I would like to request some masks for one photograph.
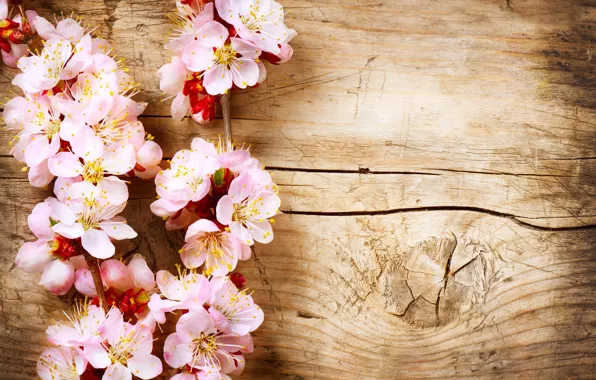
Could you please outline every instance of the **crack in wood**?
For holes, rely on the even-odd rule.
[[[531,229],[542,231],[561,231],[588,230],[596,228],[596,224],[588,224],[580,226],[558,227],[546,227],[526,222],[519,219],[545,219],[538,217],[526,217],[492,210],[478,207],[466,206],[427,206],[425,207],[418,207],[396,208],[383,210],[365,211],[354,211],[336,212],[332,211],[326,212],[293,210],[283,211],[284,214],[295,215],[330,216],[364,216],[387,215],[405,213],[430,212],[441,211],[452,211],[475,212],[508,219],[521,226]]]

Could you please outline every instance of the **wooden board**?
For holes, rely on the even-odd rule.
[[[270,168],[281,189],[284,215],[277,218],[274,243],[255,246],[256,258],[240,265],[266,314],[264,325],[255,333],[256,352],[248,357],[244,379],[479,379],[596,379],[596,195],[596,35],[596,2],[589,0],[446,0],[314,1],[284,0],[290,25],[300,33],[293,42],[295,57],[286,65],[270,68],[267,81],[258,88],[232,96],[235,139],[251,144],[253,153]],[[31,188],[6,145],[11,136],[3,130],[0,141],[0,379],[29,379],[35,377],[35,362],[45,343],[45,328],[71,300],[48,295],[37,283],[38,279],[12,267],[19,244],[31,238],[25,219],[33,206],[50,192]],[[168,118],[169,102],[162,102],[155,71],[170,58],[162,46],[170,26],[166,14],[173,11],[173,2],[122,0],[86,1],[34,1],[25,3],[45,15],[74,11],[112,42],[144,90],[138,97],[150,103],[142,121],[169,158],[196,136],[215,138],[223,129],[221,120],[207,127]],[[141,237],[119,247],[122,253],[144,253],[154,268],[171,267],[176,261],[182,234],[167,232],[147,207],[155,196],[152,182],[132,181],[130,204],[124,214]],[[0,95],[10,97],[12,70],[1,68]]]

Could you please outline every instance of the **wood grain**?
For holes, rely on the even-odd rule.
[[[255,246],[256,257],[240,266],[267,318],[255,335],[256,352],[249,357],[243,379],[528,379],[596,379],[596,309],[594,302],[596,263],[596,68],[596,3],[590,0],[447,0],[313,1],[283,0],[291,26],[300,32],[293,42],[295,57],[285,65],[270,68],[267,81],[258,88],[233,95],[232,102],[234,133],[271,170],[281,189],[283,215],[277,218],[274,243]],[[35,377],[35,360],[46,343],[44,329],[71,299],[51,297],[37,283],[38,279],[12,267],[19,244],[31,238],[25,220],[33,205],[49,195],[49,191],[31,188],[6,145],[12,135],[0,131],[0,379],[27,379]],[[169,102],[162,102],[155,70],[170,58],[162,46],[170,26],[165,13],[173,11],[173,2],[126,0],[84,1],[34,1],[25,4],[45,15],[74,11],[112,42],[143,89],[139,97],[151,103],[141,120],[170,157],[196,136],[215,138],[224,130],[221,119],[208,127],[169,119]],[[131,185],[131,201],[124,214],[141,236],[119,247],[120,253],[144,253],[154,268],[171,268],[177,261],[181,232],[166,232],[160,219],[152,215],[147,207],[155,197],[153,183],[134,180]],[[10,97],[12,70],[1,68],[0,95]]]

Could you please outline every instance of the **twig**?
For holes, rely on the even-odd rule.
[[[231,92],[227,92],[229,93],[223,94],[220,98],[220,102],[222,109],[224,124],[225,128],[224,135],[226,142],[228,150],[232,150],[232,131],[230,109],[230,104]]]
[[[90,271],[91,272],[100,306],[103,308],[104,312],[108,313],[108,305],[103,284],[97,259],[92,256],[87,252],[83,248],[83,254],[84,256]]]

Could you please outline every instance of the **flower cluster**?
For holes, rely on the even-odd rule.
[[[170,168],[159,172],[155,179],[159,199],[151,204],[151,210],[157,215],[166,219],[166,228],[173,229],[188,227],[186,234],[184,247],[180,250],[181,258],[186,267],[193,269],[203,265],[205,275],[223,276],[235,269],[238,259],[247,260],[250,256],[250,247],[254,242],[269,243],[273,238],[272,223],[280,205],[280,200],[277,194],[277,187],[267,171],[260,169],[260,163],[245,149],[234,150],[230,143],[220,141],[217,147],[201,138],[195,138],[192,142],[191,149],[178,151],[170,162]]]
[[[142,124],[137,118],[146,106],[131,99],[136,92],[132,79],[110,53],[110,45],[104,40],[94,37],[73,18],[65,18],[54,26],[39,15],[32,20],[32,24],[39,35],[46,40],[42,51],[19,60],[18,67],[23,71],[12,80],[25,94],[9,100],[4,109],[4,121],[8,128],[17,131],[13,144],[12,154],[29,167],[29,180],[33,186],[46,186],[53,183],[55,197],[50,197],[36,206],[28,219],[29,227],[38,240],[23,244],[16,258],[17,267],[31,273],[42,273],[40,283],[57,296],[65,293],[74,285],[80,270],[88,270],[82,254],[86,252],[97,259],[109,259],[115,252],[114,240],[130,239],[136,237],[136,233],[119,214],[125,208],[128,197],[128,187],[123,177],[137,176],[151,179],[160,169],[162,150],[145,132]]]
[[[160,87],[163,92],[174,98],[171,107],[173,119],[180,120],[189,113],[197,123],[205,123],[214,120],[216,105],[221,95],[234,88],[243,89],[265,81],[266,71],[263,59],[277,65],[289,60],[294,52],[288,42],[297,34],[294,30],[287,27],[284,22],[284,12],[282,6],[274,0],[218,0],[212,1],[188,0],[177,0],[178,12],[172,19],[176,26],[166,48],[176,54],[170,63],[163,66],[158,73],[161,79]]]
[[[20,13],[13,17],[10,17],[9,5],[7,0],[0,0],[0,50],[3,62],[10,67],[16,67],[17,63],[20,58],[28,53],[28,43],[33,37],[36,31],[32,23],[38,16],[35,11],[24,11],[20,7]]]
[[[44,350],[37,363],[37,372],[42,380],[71,379],[131,379],[133,375],[142,379],[152,379],[162,373],[162,361],[152,353],[153,347],[153,330],[141,321],[128,319],[118,308],[112,308],[106,313],[101,307],[84,302],[76,303],[73,311],[65,314],[66,320],[51,326],[46,330],[49,341],[56,346]]]
[[[110,55],[111,49],[108,41],[94,37],[73,18],[64,18],[55,27],[45,19],[38,16],[31,20],[32,25],[45,42],[42,50],[28,57],[22,57],[18,62],[18,67],[22,72],[16,75],[12,83],[20,87],[24,94],[8,101],[4,108],[3,119],[7,128],[16,132],[12,145],[12,154],[29,168],[29,180],[34,187],[45,187],[56,177],[78,181],[84,180],[113,195],[118,201],[110,200],[112,204],[121,203],[127,192],[125,183],[116,176],[126,175],[152,179],[158,171],[162,155],[161,149],[145,131],[142,124],[137,118],[143,111],[147,104],[135,102],[131,97],[137,93],[136,85],[122,66],[122,60],[116,60]]]
[[[179,269],[179,275],[175,276],[166,271],[159,271],[156,276],[159,293],[153,294],[149,303],[154,319],[159,323],[166,322],[166,313],[172,314],[178,311],[183,312],[176,324],[176,332],[169,335],[166,339],[164,347],[164,360],[170,367],[179,369],[180,373],[172,378],[177,380],[192,379],[229,379],[228,375],[241,374],[245,363],[243,354],[253,352],[253,343],[250,333],[258,328],[264,320],[263,312],[254,302],[247,289],[243,289],[242,282],[238,282],[227,276],[207,278],[198,273]]]

